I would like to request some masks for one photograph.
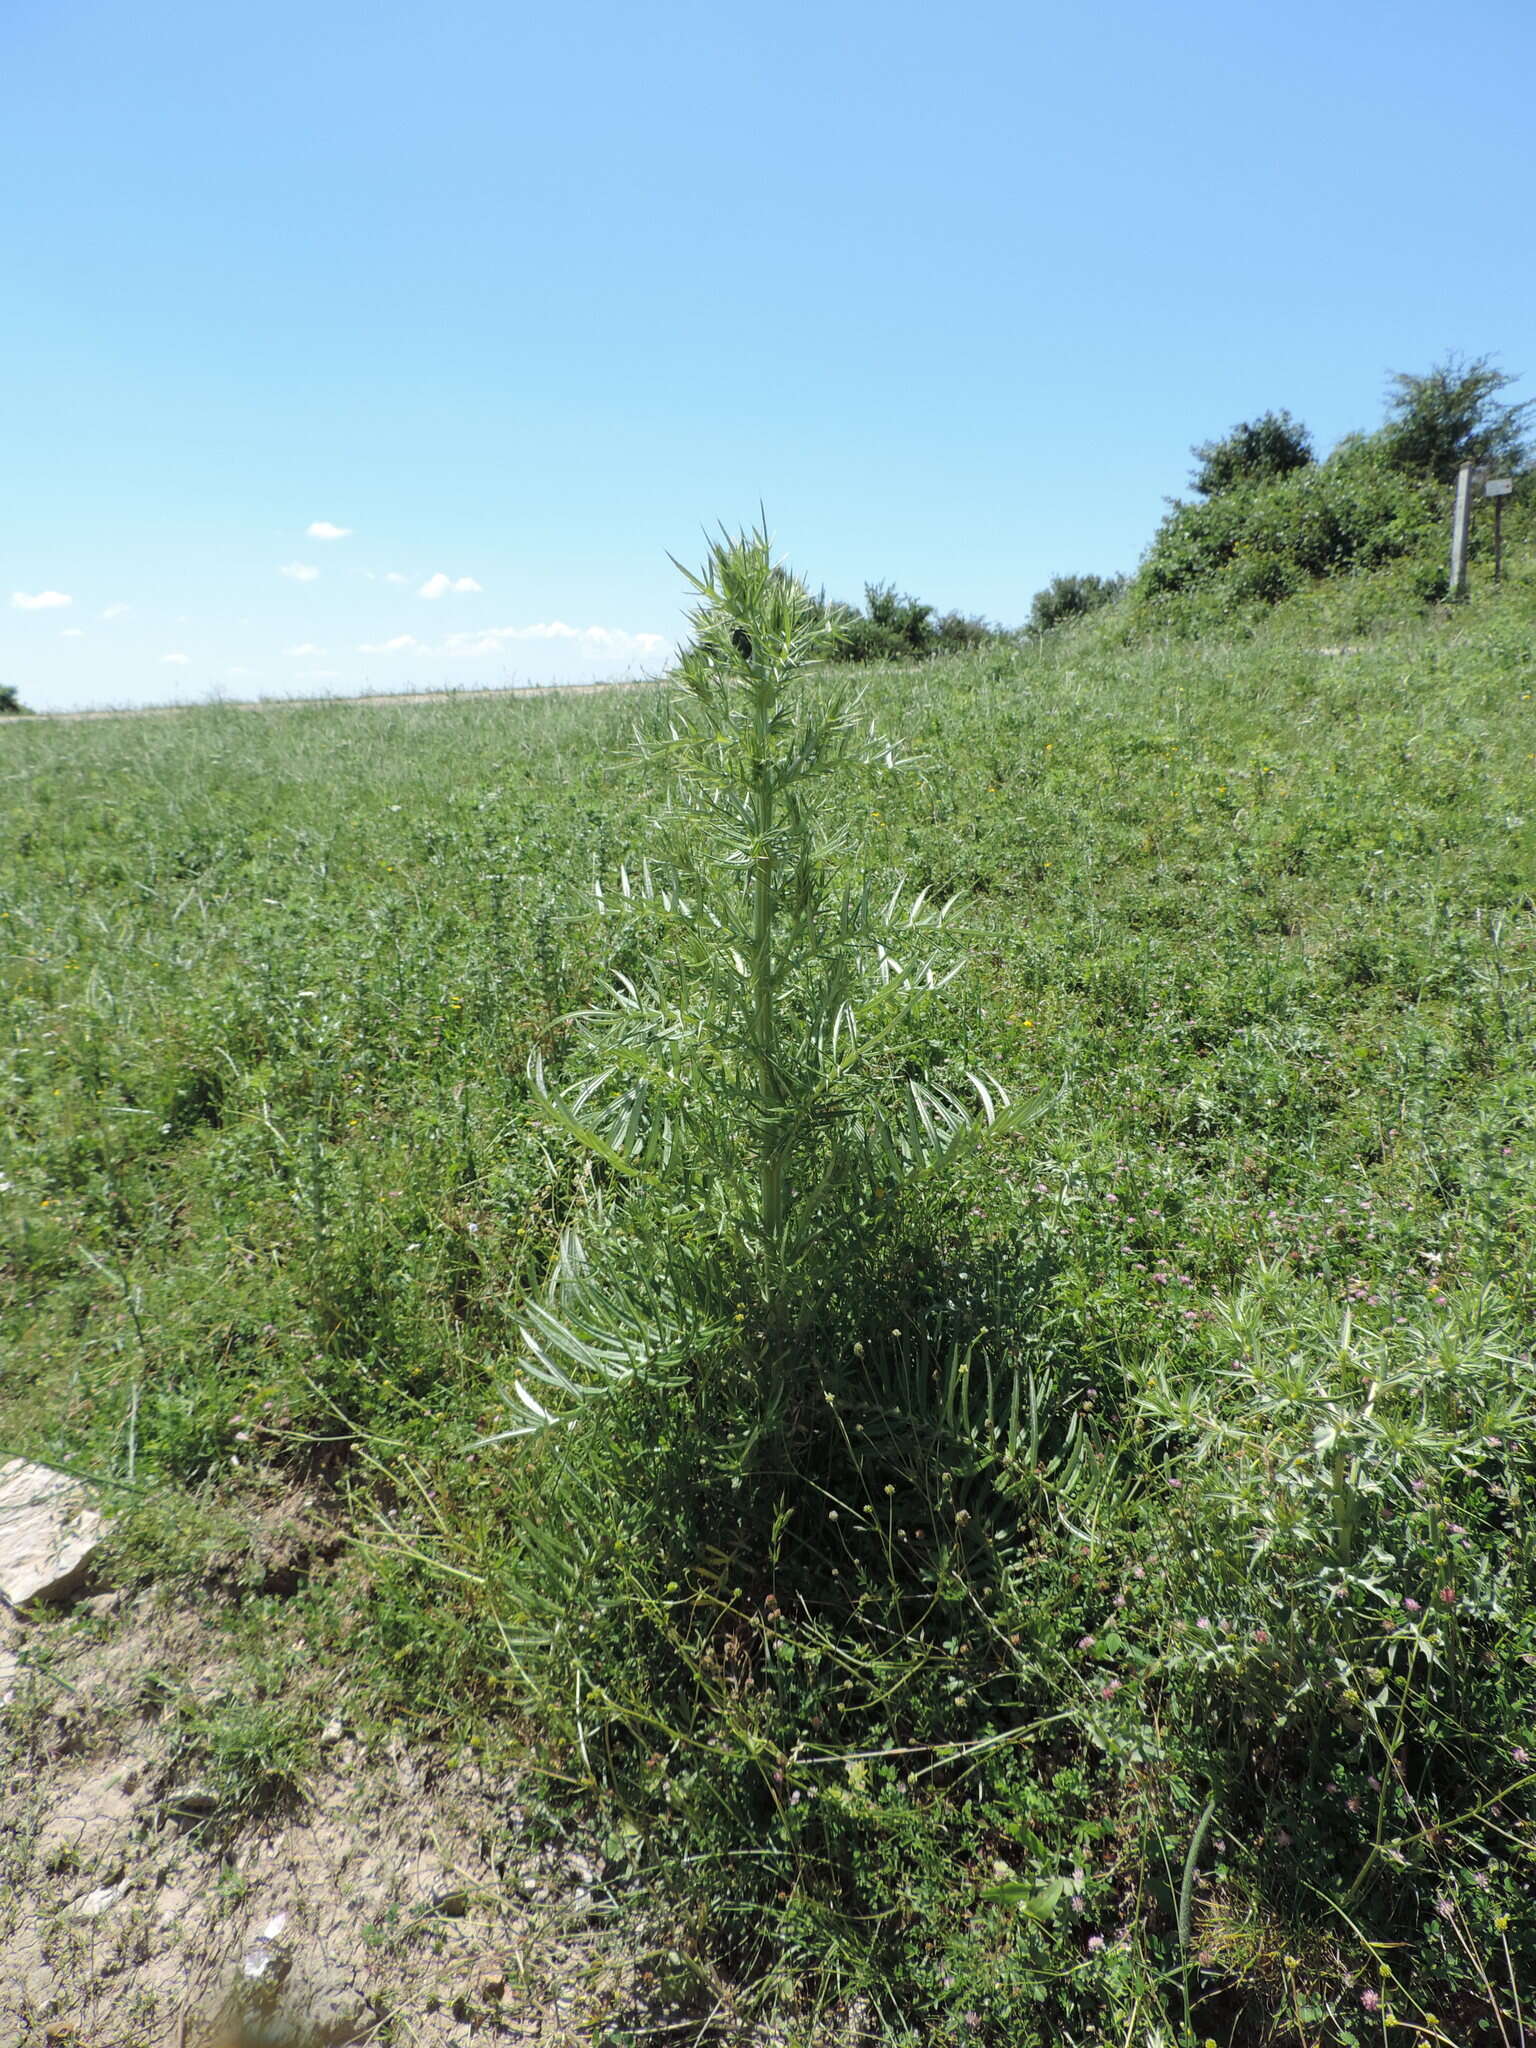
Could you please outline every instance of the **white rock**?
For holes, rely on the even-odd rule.
[[[65,1474],[17,1458],[0,1465],[0,1593],[16,1609],[34,1601],[67,1597],[79,1584],[98,1551],[105,1524],[82,1485]]]
[[[101,1916],[126,1895],[130,1887],[128,1879],[123,1879],[117,1883],[94,1890],[77,1901],[72,1908],[74,1917],[84,1920],[93,1920]]]

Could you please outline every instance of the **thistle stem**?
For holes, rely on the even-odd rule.
[[[782,1141],[774,1116],[780,1098],[774,977],[775,858],[773,841],[774,799],[769,734],[773,690],[765,679],[755,689],[755,744],[752,771],[755,838],[753,983],[754,1025],[759,1071],[759,1094],[765,1122],[760,1165],[761,1228],[766,1247],[775,1246],[782,1232],[784,1195]]]

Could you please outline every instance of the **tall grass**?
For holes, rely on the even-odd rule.
[[[637,758],[634,698],[227,711],[3,733],[0,1322],[10,1443],[233,1514],[299,1475],[334,1485],[360,1541],[334,1592],[291,1610],[337,1645],[357,1698],[432,1726],[535,1729],[552,1780],[608,1818],[609,1872],[663,2003],[825,2037],[834,2011],[887,2040],[1032,2043],[1207,2038],[1223,2042],[1520,2041],[1532,2007],[1536,1641],[1527,1511],[1536,1226],[1533,569],[1524,556],[1454,617],[1407,607],[1389,572],[1306,593],[1234,637],[1130,639],[1114,608],[1041,643],[865,676],[864,711],[916,764],[901,775],[859,752],[819,786],[814,866],[835,905],[848,875],[956,901],[935,941],[970,963],[863,1044],[859,1114],[886,1114],[926,1075],[996,1073],[1015,1098],[1070,1082],[1046,1119],[903,1185],[849,1173],[861,1260],[838,1229],[806,1234],[786,1343],[765,1338],[762,1066],[669,909],[691,811],[657,829],[659,767],[691,773],[707,723]],[[674,1302],[692,1272],[714,1275],[688,1345],[588,1402],[530,1380],[524,1331],[570,1226]],[[739,1152],[633,1136],[622,1167],[550,1123],[553,1102],[594,1117],[633,1081],[578,1098],[603,1067],[617,974],[698,1030],[740,1106]],[[567,1425],[486,1450],[517,1377]],[[674,1041],[678,1099],[648,1035],[644,1068],[668,1116],[698,1101],[696,1068]],[[194,1566],[142,1507],[124,1529],[157,1570]],[[787,1216],[820,1133],[784,1169]],[[749,704],[734,641],[718,683]]]

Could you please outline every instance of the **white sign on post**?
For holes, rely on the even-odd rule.
[[[1484,485],[1483,495],[1487,498],[1498,498],[1513,495],[1513,480],[1509,478],[1489,478]]]

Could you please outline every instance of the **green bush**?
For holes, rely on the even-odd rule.
[[[1257,421],[1239,423],[1222,439],[1198,445],[1191,450],[1199,465],[1190,480],[1190,487],[1205,497],[1215,497],[1242,483],[1261,483],[1275,480],[1314,463],[1314,454],[1308,430],[1285,410],[1265,412]]]
[[[0,684],[0,717],[23,715],[27,709],[22,703],[15,685]]]
[[[1493,368],[1486,356],[1468,361],[1451,354],[1424,375],[1397,373],[1390,382],[1387,420],[1377,438],[1383,458],[1392,467],[1413,476],[1429,476],[1448,484],[1463,463],[1485,464],[1507,472],[1521,470],[1530,459],[1525,423],[1536,401],[1515,405],[1503,402],[1501,394],[1519,380]]]
[[[997,633],[984,620],[952,611],[936,616],[934,607],[899,592],[891,585],[867,584],[864,610],[837,601],[824,608],[833,633],[824,658],[837,661],[885,663],[927,658],[937,654],[962,652],[982,644]]]
[[[1096,573],[1057,576],[1033,598],[1029,620],[1030,630],[1037,633],[1046,631],[1068,620],[1084,616],[1112,602],[1124,592],[1127,580],[1124,576],[1104,577]]]
[[[1444,496],[1433,483],[1389,468],[1375,443],[1349,443],[1321,465],[1311,465],[1269,482],[1241,483],[1201,503],[1176,505],[1161,525],[1136,580],[1135,595],[1144,603],[1201,591],[1217,598],[1223,611],[1276,602],[1303,589],[1309,582],[1413,556],[1423,562],[1422,596],[1427,600],[1443,591]]]

